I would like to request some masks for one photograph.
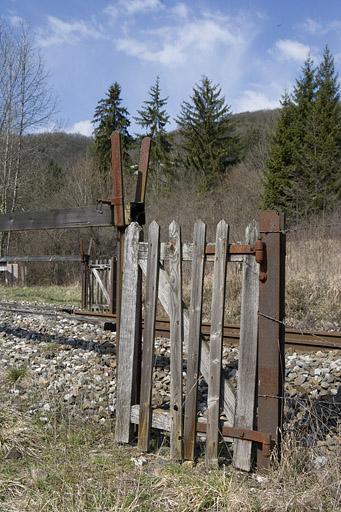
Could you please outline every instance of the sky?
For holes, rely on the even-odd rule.
[[[179,112],[181,101],[189,99],[194,85],[205,75],[222,86],[222,91],[233,113],[279,107],[280,98],[284,91],[291,89],[304,61],[310,53],[317,65],[320,61],[324,46],[328,44],[334,56],[337,70],[341,68],[341,0],[189,0],[185,1],[149,0],[0,0],[0,15],[14,27],[24,20],[31,28],[50,75],[50,82],[58,98],[58,125],[68,132],[90,135],[93,128],[91,122],[97,102],[104,97],[110,85],[117,80],[121,84],[123,103],[133,117],[148,97],[149,89],[159,75],[162,95],[168,98],[167,108],[171,118],[170,130],[176,126],[174,119]],[[139,131],[138,127],[132,122],[132,134]]]

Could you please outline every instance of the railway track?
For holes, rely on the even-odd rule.
[[[341,332],[318,332],[314,333],[309,331],[290,328],[286,328],[285,333],[285,343],[286,347],[301,351],[307,351],[328,350],[341,349]],[[239,325],[225,325],[223,335],[224,343],[228,345],[238,346],[240,329]],[[169,337],[170,326],[168,320],[162,319],[157,319],[155,328],[157,336]],[[87,312],[74,310],[73,313],[76,316],[90,315],[99,318],[110,318],[115,320],[115,316],[107,312]],[[207,322],[202,322],[202,334],[206,336],[210,335],[210,324]]]
[[[5,312],[7,311],[25,315],[38,315],[56,317],[61,317],[78,321],[96,323],[106,320],[115,321],[115,316],[107,312],[97,312],[87,311],[87,312],[69,309],[59,309],[44,305],[17,305],[13,303],[8,303],[0,302],[0,312]],[[319,332],[313,333],[309,331],[290,328],[286,328],[285,333],[285,342],[286,348],[290,348],[299,351],[305,351],[330,350],[341,349],[341,332]],[[239,333],[240,329],[238,325],[225,325],[223,334],[224,344],[232,346],[238,346],[239,342]],[[156,336],[169,337],[169,321],[164,319],[156,319]],[[202,334],[206,336],[210,335],[210,324],[207,322],[202,322]]]

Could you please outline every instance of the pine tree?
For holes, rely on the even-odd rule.
[[[238,138],[235,134],[231,118],[230,107],[226,104],[225,99],[221,94],[221,86],[213,84],[207,77],[203,77],[199,84],[195,86],[189,102],[185,101],[181,106],[181,111],[176,120],[179,126],[182,139],[180,161],[185,168],[190,178],[197,181],[200,192],[210,189],[219,177],[225,172],[227,167],[238,160],[240,147]]]
[[[309,123],[312,115],[316,92],[316,69],[310,56],[305,62],[301,71],[301,75],[296,81],[292,95],[285,94],[281,103],[282,107],[270,148],[270,153],[266,169],[262,207],[285,212],[289,220],[302,214],[307,208],[306,203],[307,195],[304,185],[305,175],[302,163],[305,157],[305,140]]]
[[[128,131],[130,124],[128,110],[122,106],[121,87],[117,81],[109,87],[105,98],[102,99],[98,102],[92,122],[97,125],[94,131],[96,152],[99,162],[100,168],[104,171],[109,170],[111,163],[111,145],[110,138],[113,131],[119,130],[123,137],[123,157],[126,161],[128,157],[127,148],[131,141],[131,137]]]
[[[270,150],[270,157],[267,163],[263,201],[263,207],[273,208],[286,212],[290,220],[296,216],[296,220],[333,208],[341,197],[341,128],[340,87],[334,64],[334,60],[327,46],[321,63],[317,70],[309,57],[303,66],[301,77],[297,80],[292,96],[288,98],[283,106]],[[286,108],[290,103],[290,109]]]
[[[317,87],[315,99],[307,127],[301,152],[302,178],[306,193],[306,209],[310,214],[331,208],[335,205],[336,201],[341,198],[340,168],[341,164],[341,132],[340,89],[337,73],[335,71],[334,60],[327,46],[324,51],[322,62],[317,70],[316,83]]]
[[[296,112],[295,107],[287,91],[281,101],[282,107],[274,134],[270,146],[270,156],[267,162],[267,167],[265,175],[265,184],[262,205],[263,209],[273,209],[287,212],[292,203],[294,180],[296,168],[294,160],[296,137],[294,121]]]
[[[159,188],[160,182],[166,183],[172,170],[172,164],[170,159],[171,147],[170,137],[167,133],[165,128],[170,118],[166,110],[168,98],[161,98],[160,81],[158,76],[151,87],[149,93],[149,100],[144,101],[142,108],[137,111],[138,116],[133,119],[145,130],[145,134],[151,137],[153,141],[151,148],[150,162],[149,169],[153,177],[156,184],[156,188]]]

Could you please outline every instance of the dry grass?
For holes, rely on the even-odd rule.
[[[140,458],[136,448],[115,445],[112,432],[108,427],[90,424],[64,422],[54,423],[52,417],[48,426],[36,426],[19,416],[17,411],[9,410],[7,416],[15,417],[18,427],[10,441],[17,451],[16,457],[4,457],[0,463],[0,510],[4,512],[45,511],[57,512],[142,511],[170,511],[193,512],[198,511],[261,512],[306,512],[321,511],[336,512],[340,507],[339,470],[337,461],[333,457],[321,467],[316,466],[317,453],[310,449],[297,448],[293,443],[286,444],[282,462],[265,476],[245,475],[226,467],[208,472],[201,461],[193,468],[186,464],[180,465],[169,462],[167,449],[146,456],[146,464],[139,468],[134,462]],[[39,448],[32,451],[32,445]],[[24,444],[29,437],[30,443]]]
[[[112,425],[108,422],[100,425],[89,420],[85,423],[76,405],[71,409],[61,402],[57,413],[53,406],[43,422],[39,414],[31,416],[27,414],[30,404],[10,392],[15,385],[0,375],[0,398],[2,402],[0,417],[0,512],[112,512],[117,511],[140,512],[148,511],[177,512],[225,511],[234,512],[335,512],[340,510],[339,462],[336,455],[326,457],[327,452],[322,448],[303,448],[297,444],[295,437],[289,436],[284,444],[282,462],[274,462],[272,471],[262,475],[251,475],[238,472],[227,466],[215,470],[207,471],[201,458],[194,467],[186,463],[181,465],[169,461],[169,449],[162,446],[145,456],[145,464],[139,465],[140,455],[136,447],[115,445]],[[51,402],[56,398],[42,390],[38,390],[35,399],[44,403]]]

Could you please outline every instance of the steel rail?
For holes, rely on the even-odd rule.
[[[318,332],[314,333],[307,330],[300,330],[288,327],[285,329],[285,345],[289,348],[294,348],[301,351],[315,351],[321,349],[328,350],[341,349],[341,332]],[[223,334],[224,342],[228,345],[237,346],[239,343],[239,325],[234,324],[230,325],[225,325]],[[157,318],[156,321],[156,336],[169,337],[169,320]],[[103,318],[109,318],[115,321],[115,315],[105,312],[82,311],[74,310],[72,313],[77,316],[91,316]],[[202,322],[202,334],[206,336],[210,335],[210,322]]]
[[[341,332],[319,332],[313,333],[307,330],[300,330],[292,328],[286,328],[285,335],[285,344],[287,348],[294,349],[300,351],[335,350],[341,350]],[[115,321],[116,316],[108,312],[81,311],[72,309],[59,309],[44,305],[39,305],[27,307],[24,305],[17,306],[12,303],[6,303],[0,302],[0,312],[11,312],[28,315],[59,316],[79,321],[98,321],[107,319]],[[223,335],[225,344],[231,346],[238,346],[239,342],[239,324],[224,325]],[[162,337],[169,337],[169,320],[157,318],[156,323],[156,335]],[[210,335],[210,323],[202,322],[202,334],[206,336]]]

